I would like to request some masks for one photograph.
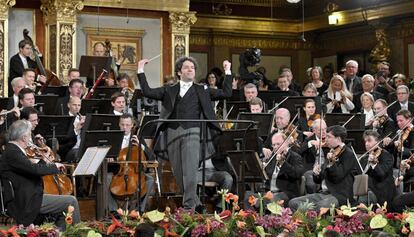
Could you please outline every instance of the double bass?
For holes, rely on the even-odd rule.
[[[46,87],[49,86],[61,86],[63,85],[62,81],[58,78],[56,74],[49,70],[45,69],[40,58],[40,53],[35,46],[33,41],[31,37],[27,34],[30,32],[26,29],[23,30],[23,35],[25,40],[29,41],[32,47],[34,58],[37,64],[37,68],[35,70],[36,74],[45,76],[46,78],[46,83],[43,84],[40,90],[42,93]]]

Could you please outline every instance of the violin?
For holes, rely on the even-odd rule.
[[[299,135],[297,131],[297,126],[293,125],[294,124],[289,124],[284,131],[284,133],[287,137],[288,136],[291,134],[291,140],[293,145],[294,143],[294,145],[299,147],[299,143],[298,145],[297,140]]]
[[[145,176],[144,172],[141,172],[141,176],[139,178],[139,168],[142,165],[137,162],[142,162],[147,160],[144,150],[139,145],[132,142],[133,138],[132,132],[128,147],[122,149],[119,154],[117,159],[120,164],[120,168],[117,174],[113,176],[110,189],[111,193],[115,196],[120,199],[128,199],[133,196],[136,192],[138,187],[138,181],[140,181],[140,186],[139,197],[142,198],[146,194],[147,190],[145,180]]]
[[[400,153],[402,150],[404,141],[407,140],[408,137],[413,128],[411,127],[406,127],[402,132],[400,137],[398,146],[397,148]]]
[[[320,114],[315,114],[311,115],[307,121],[307,125],[310,129],[312,126],[314,121],[319,119],[321,118]]]
[[[67,175],[61,174],[54,175],[47,175],[42,177],[44,193],[48,194],[59,195],[69,195],[73,193],[73,186],[71,180]],[[56,159],[55,155],[50,147],[45,144],[43,138],[35,138],[38,145],[32,144],[26,148],[26,152],[29,159],[34,159],[39,158],[43,160],[47,163],[53,163]]]
[[[342,154],[344,150],[344,145],[343,147],[339,146],[335,148],[333,148],[329,151],[327,155],[327,159],[330,163],[334,164],[338,159],[338,157]]]
[[[378,147],[376,149],[370,152],[371,157],[372,155],[372,160],[369,162],[375,165],[376,164],[378,164],[379,160],[380,159],[378,159],[382,152],[382,148]]]

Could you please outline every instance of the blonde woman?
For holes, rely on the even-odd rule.
[[[373,106],[375,101],[373,95],[367,92],[365,92],[361,95],[360,99],[362,107],[361,110],[362,113],[365,114],[365,127],[369,127],[372,124],[374,116]]]
[[[327,112],[330,113],[348,113],[355,108],[355,107],[352,101],[352,94],[348,90],[345,83],[344,79],[338,75],[334,75],[331,80],[331,81],[327,90],[324,94],[324,98],[326,102]]]

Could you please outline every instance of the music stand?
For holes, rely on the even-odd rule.
[[[112,114],[113,110],[110,99],[83,99],[82,101],[81,110],[81,114],[95,113],[104,114]]]
[[[244,95],[244,91],[241,89],[234,89],[233,88],[231,97],[226,100],[233,101],[238,101],[245,100]]]
[[[123,88],[115,87],[108,87],[98,86],[94,92],[93,94],[93,98],[98,99],[110,99],[112,95],[116,92],[120,92],[122,89]]]
[[[327,113],[325,116],[325,120],[327,125],[329,126],[336,125],[342,125],[346,122],[353,116],[355,115],[355,117],[350,120],[345,127],[345,128],[350,129],[365,129],[365,114],[359,114],[361,113],[356,114],[352,114],[332,113]]]
[[[106,146],[100,147],[94,146],[96,147],[88,147],[87,149],[80,160],[74,172],[73,171],[73,176],[95,176],[104,159],[107,155],[110,149],[110,147]]]
[[[229,114],[227,115],[227,119],[236,119],[239,113],[242,112],[248,112],[250,111],[249,102],[243,101],[226,101],[226,107],[227,111]]]
[[[355,151],[357,154],[361,154],[365,153],[366,150],[364,142],[362,142],[363,140],[363,134],[365,130],[348,130],[347,132],[347,136],[345,140],[345,144],[348,144],[349,146],[353,146]]]
[[[145,128],[141,133],[141,137],[145,139],[151,139],[155,137],[155,135],[157,127],[157,123],[153,123],[151,124],[145,127]],[[147,123],[154,120],[159,119],[159,115],[144,115],[141,120],[140,127],[141,127]]]
[[[286,91],[283,91],[271,90],[269,91],[259,91],[258,93],[258,97],[262,99],[262,100],[268,107],[269,108],[273,108],[276,102],[280,102],[281,101],[286,97],[290,96],[290,93]]]
[[[322,108],[322,104],[321,97],[313,97],[295,96],[289,96],[286,100],[279,104],[279,108],[284,108],[288,109],[291,114],[296,114],[299,109],[301,117],[304,117],[305,113],[303,109],[305,100],[310,99],[314,100],[315,102],[316,109],[315,113],[320,114],[321,114]]]
[[[42,94],[45,95],[58,95],[60,97],[65,97],[67,95],[68,91],[68,86],[46,86],[43,91]],[[41,86],[39,86],[35,89],[37,90],[41,88]]]
[[[59,96],[57,95],[52,95],[48,94],[50,95],[36,95],[35,97],[35,101],[38,106],[40,111],[45,114],[48,115],[53,115],[55,111],[57,101]]]
[[[81,142],[79,150],[79,154],[83,155],[86,150],[88,147],[97,146],[110,146],[111,148],[108,153],[106,157],[117,157],[121,148],[124,134],[124,131],[119,130],[101,131],[85,131],[81,139]]]
[[[53,130],[55,131],[55,135],[57,139],[66,137],[75,117],[67,115],[38,115],[39,121],[39,122],[34,131],[34,135],[35,134],[39,133],[46,138],[51,138],[53,134]]]
[[[108,130],[106,131],[113,130],[119,130],[119,123],[120,117],[119,115],[109,114],[88,114],[87,113],[84,127],[85,131]]]
[[[245,146],[245,150],[251,150],[258,151],[259,149],[257,138],[258,138],[258,129],[249,129],[246,133],[246,129],[232,129],[230,130],[224,130],[220,136],[218,142],[217,150],[219,154],[226,155],[228,150],[239,150],[243,149],[243,139],[246,139]]]
[[[251,120],[257,122],[257,124],[255,125],[258,129],[258,135],[263,138],[267,137],[270,134],[274,117],[274,113],[249,113],[243,112],[238,114],[237,120]],[[238,129],[242,129],[247,128],[248,124],[244,123],[236,123],[236,128]]]
[[[79,67],[80,75],[80,77],[86,77],[87,79],[86,86],[89,87],[93,85],[98,76],[103,70],[104,69],[108,72],[110,72],[112,60],[112,57],[94,56],[87,56],[83,55],[85,56],[81,56]]]

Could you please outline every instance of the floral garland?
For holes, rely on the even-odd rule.
[[[272,200],[273,196],[271,192],[262,195],[248,197],[251,205],[259,204],[259,211],[239,209],[238,201],[239,197],[225,190],[220,190],[223,212],[212,215],[205,215],[196,213],[179,208],[173,212],[167,207],[164,212],[154,210],[141,215],[135,211],[126,211],[121,209],[117,211],[120,218],[111,217],[111,221],[101,221],[85,222],[73,225],[72,221],[73,207],[69,206],[65,216],[67,227],[65,231],[61,232],[51,224],[47,224],[40,226],[27,226],[0,227],[0,237],[11,237],[26,236],[32,237],[43,236],[51,237],[58,236],[84,236],[91,237],[114,236],[134,236],[136,227],[143,223],[150,224],[154,229],[156,237],[175,237],[182,236],[201,237],[205,236],[222,237],[231,237],[236,236],[240,237],[293,236],[316,236],[321,237],[330,232],[335,232],[345,236],[369,236],[375,231],[381,231],[393,236],[414,236],[414,210],[408,210],[402,213],[391,213],[387,212],[386,206],[366,206],[362,204],[356,207],[345,205],[338,208],[321,208],[318,212],[314,210],[314,205],[307,202],[301,205],[295,213],[288,208],[284,208],[282,202],[274,202],[264,205],[264,200]]]

